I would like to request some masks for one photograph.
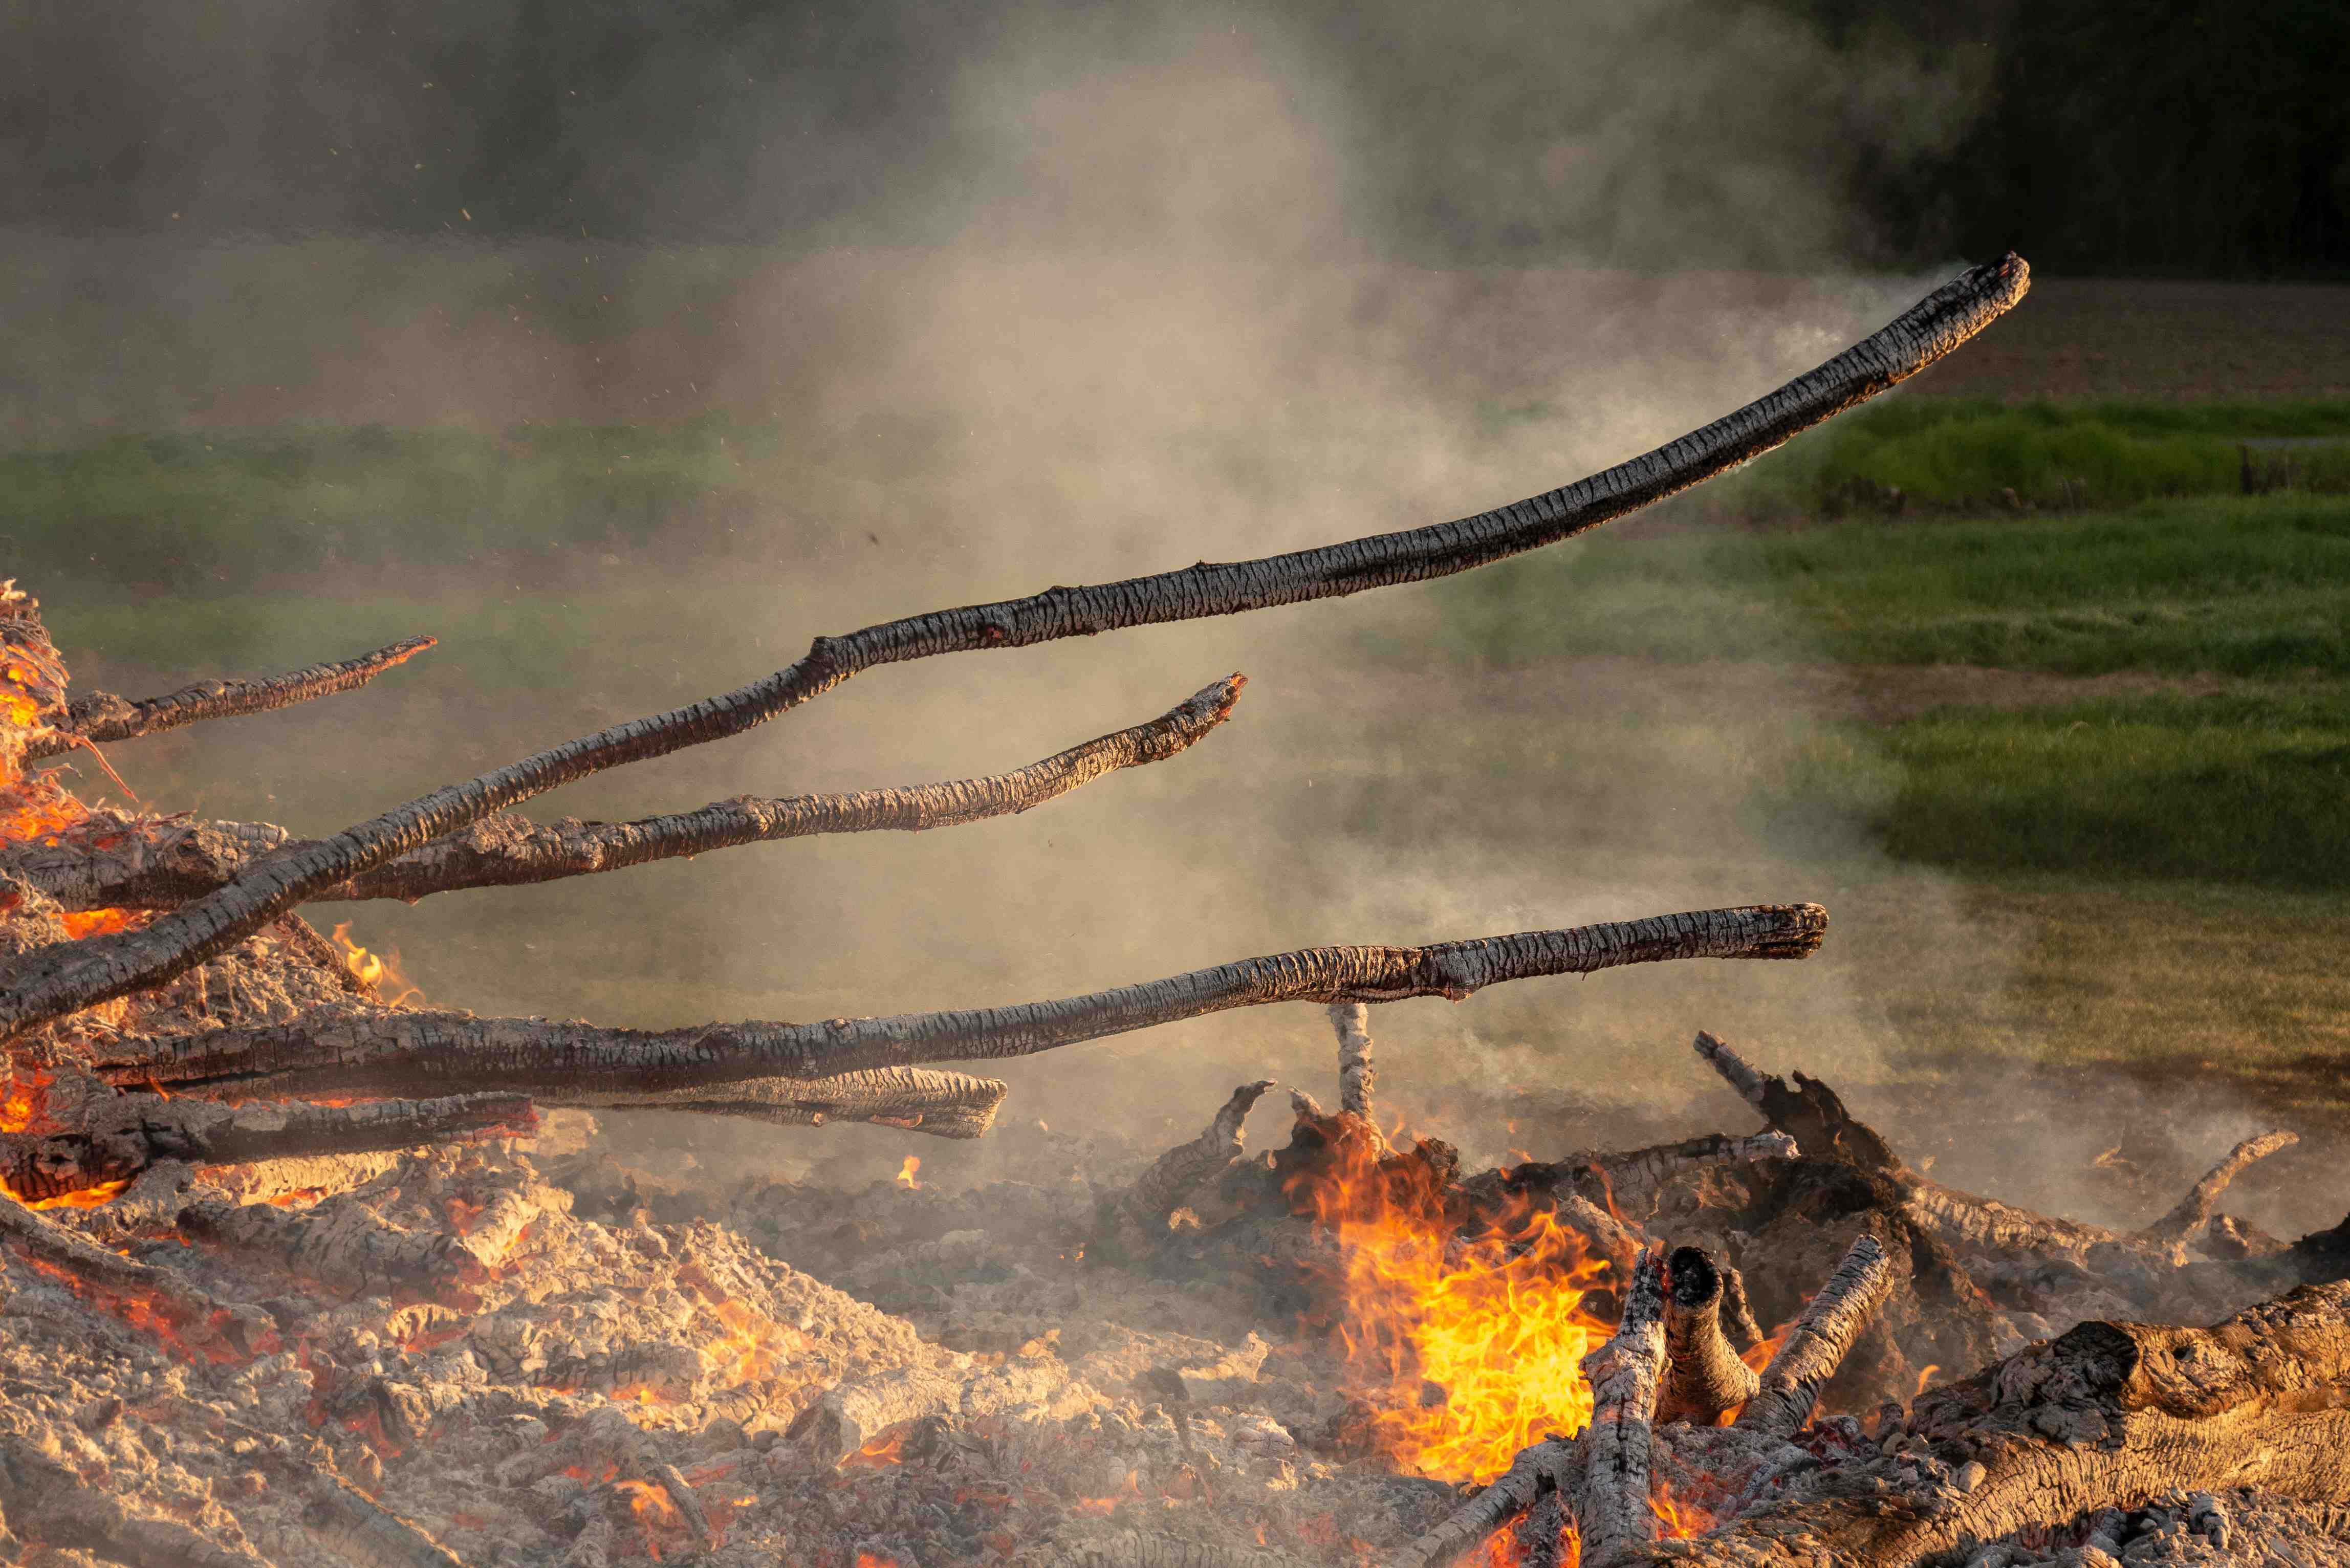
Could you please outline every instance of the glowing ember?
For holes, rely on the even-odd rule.
[[[661,1536],[683,1529],[682,1517],[664,1490],[639,1480],[629,1480],[614,1482],[615,1490],[626,1497],[644,1533],[643,1540],[646,1555],[656,1562],[662,1561]]]
[[[47,1089],[53,1079],[52,1074],[37,1070],[26,1075],[12,1075],[7,1081],[5,1093],[0,1093],[0,1133],[19,1134],[31,1130],[44,1114]]]
[[[1450,1481],[1490,1480],[1504,1471],[1517,1452],[1554,1432],[1572,1435],[1588,1423],[1594,1401],[1579,1363],[1613,1332],[1583,1306],[1606,1264],[1586,1257],[1581,1238],[1523,1199],[1478,1235],[1458,1236],[1435,1190],[1380,1168],[1367,1138],[1335,1143],[1328,1164],[1295,1180],[1291,1197],[1337,1236],[1344,1278],[1333,1282],[1344,1303],[1330,1326],[1347,1360],[1350,1388],[1372,1405],[1368,1438],[1399,1465]]]
[[[63,912],[61,919],[68,937],[78,940],[92,934],[112,934],[145,925],[153,917],[151,911],[136,911],[116,909],[101,909],[93,910]]]
[[[899,1184],[910,1189],[918,1189],[923,1185],[915,1178],[921,1163],[918,1156],[908,1155],[904,1158],[901,1168],[895,1179]]]
[[[878,1435],[855,1452],[839,1461],[840,1469],[883,1468],[902,1464],[907,1431],[901,1425],[889,1428]]]
[[[115,1180],[25,1203],[26,1207],[36,1210],[64,1208],[78,1209],[96,1209],[110,1201],[129,1187],[128,1180]],[[14,1199],[18,1196],[4,1182],[0,1182],[0,1190]]]
[[[1926,1392],[1932,1379],[1941,1369],[1939,1364],[1929,1364],[1919,1371],[1913,1398]]]

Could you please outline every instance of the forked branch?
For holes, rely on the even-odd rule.
[[[800,1023],[750,1022],[652,1033],[601,1028],[581,1023],[328,1004],[281,1026],[216,1031],[157,1042],[154,1054],[95,1064],[97,1070],[123,1086],[158,1081],[186,1092],[291,1095],[503,1090],[560,1098],[632,1096],[765,1077],[817,1078],[881,1067],[1017,1056],[1229,1009],[1288,1002],[1390,1002],[1430,995],[1460,1000],[1492,983],[1678,959],[1802,959],[1820,945],[1828,914],[1815,904],[1742,907],[1413,948],[1358,947],[1305,949],[1073,998],[993,1008]]]
[[[405,854],[351,882],[320,891],[316,901],[394,898],[411,903],[433,894],[476,888],[536,884],[759,843],[812,836],[948,827],[1031,810],[1118,770],[1165,761],[1183,752],[1230,717],[1246,679],[1238,673],[1211,684],[1157,719],[1093,740],[1006,774],[910,786],[768,799],[743,796],[682,813],[624,823],[563,821],[550,826],[502,812]],[[34,841],[0,852],[0,867],[24,876],[68,909],[173,908],[219,888],[264,856],[314,847],[267,824],[166,822],[151,825],[96,818],[56,842]]]
[[[432,636],[418,636],[346,660],[321,663],[279,676],[250,680],[213,680],[198,682],[162,696],[133,701],[106,691],[93,691],[72,701],[63,720],[31,741],[25,753],[29,760],[58,754],[82,743],[112,742],[158,733],[203,721],[258,713],[293,706],[365,685],[379,675],[438,643]]]
[[[287,851],[247,868],[234,882],[141,929],[36,950],[0,971],[0,1036],[169,979],[229,947],[297,904],[495,811],[602,770],[734,735],[802,704],[866,669],[953,652],[1024,647],[1064,638],[1306,602],[1455,574],[1575,535],[1690,487],[1776,447],[1801,431],[1898,383],[1960,345],[2023,296],[2029,268],[2013,254],[1965,272],[1869,337],[1747,407],[1663,447],[1572,485],[1452,522],[1247,562],[1208,564],[1102,586],[1053,588],[1031,597],[917,615],[838,638],[819,638],[798,663],[731,692],[564,743],[462,784],[445,786],[299,851]]]

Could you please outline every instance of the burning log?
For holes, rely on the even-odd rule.
[[[1650,1501],[1652,1425],[1666,1367],[1667,1336],[1663,1320],[1665,1293],[1662,1263],[1654,1252],[1643,1252],[1636,1266],[1616,1334],[1584,1364],[1593,1391],[1594,1411],[1582,1439],[1586,1459],[1585,1483],[1575,1511],[1583,1548],[1582,1560],[1593,1568],[1610,1568],[1632,1551],[1656,1539],[1657,1517]]]
[[[1882,1247],[1873,1236],[1862,1235],[1808,1306],[1759,1378],[1760,1389],[1738,1414],[1734,1424],[1749,1430],[1783,1438],[1791,1437],[1809,1423],[1821,1389],[1835,1374],[1860,1330],[1877,1309],[1892,1283],[1892,1270]]]
[[[1630,513],[1758,456],[1808,428],[1898,383],[1960,346],[2023,296],[2030,269],[2013,254],[1964,273],[1866,339],[1756,402],[1677,441],[1568,487],[1454,522],[1243,563],[1204,563],[1181,570],[1093,587],[1056,587],[1027,598],[924,614],[816,641],[799,663],[738,690],[671,712],[615,726],[423,796],[301,850],[288,850],[249,867],[230,884],[136,930],[52,946],[0,965],[0,1037],[9,1037],[94,1004],[160,983],[223,951],[307,899],[505,807],[600,771],[740,733],[819,696],[868,668],[949,653],[1023,647],[1067,637],[1299,603],[1451,575],[1561,540]]]
[[[1295,1001],[1384,1002],[1432,994],[1458,1001],[1492,983],[1677,959],[1801,959],[1817,949],[1826,928],[1827,911],[1814,904],[1743,907],[1411,948],[1312,948],[1072,998],[1003,1007],[798,1024],[754,1022],[651,1033],[534,1019],[481,1019],[468,1013],[327,1004],[286,1025],[161,1039],[151,1054],[98,1064],[117,1083],[157,1082],[199,1093],[206,1084],[235,1082],[241,1094],[395,1093],[423,1086],[570,1096],[623,1096],[778,1075],[814,1077],[908,1064],[1016,1056],[1223,1010]]]
[[[2350,1283],[2303,1288],[2205,1330],[2095,1321],[1920,1398],[1881,1452],[1828,1467],[1770,1503],[1693,1540],[1659,1542],[1636,1562],[1737,1564],[1743,1568],[1893,1568],[1967,1556],[2020,1532],[2064,1524],[2169,1491],[2246,1487],[2320,1505],[2350,1503],[2350,1477],[2340,1459],[2350,1435]]]
[[[1664,1326],[1669,1371],[1658,1401],[1657,1419],[1708,1425],[1752,1400],[1761,1386],[1760,1377],[1740,1358],[1739,1350],[1724,1333],[1721,1320],[1730,1277],[1700,1247],[1677,1248],[1667,1261],[1667,1287],[1664,1303]]]
[[[401,855],[359,877],[313,895],[317,901],[392,898],[412,903],[433,894],[476,888],[536,884],[749,845],[813,836],[879,831],[917,832],[1024,813],[1116,771],[1164,761],[1182,753],[1229,718],[1246,680],[1238,673],[1211,684],[1158,719],[1094,740],[1008,774],[905,787],[763,800],[749,796],[710,804],[695,811],[619,824],[565,819],[549,826],[500,812]],[[69,909],[175,907],[220,888],[261,857],[316,846],[268,824],[137,818],[109,813],[97,815],[59,843],[15,846],[0,855],[0,869],[23,876]]]
[[[1198,1137],[1166,1150],[1128,1189],[1103,1205],[1097,1229],[1097,1245],[1108,1247],[1122,1256],[1138,1256],[1147,1250],[1152,1237],[1164,1234],[1171,1216],[1196,1192],[1221,1179],[1240,1162],[1243,1147],[1242,1132],[1250,1109],[1274,1084],[1267,1080],[1239,1085]]]
[[[265,1103],[232,1107],[201,1101],[129,1094],[105,1108],[108,1119],[86,1118],[74,1130],[0,1137],[0,1184],[26,1202],[132,1181],[159,1164],[220,1166],[280,1158],[396,1149],[493,1135],[525,1135],[535,1120],[530,1102],[517,1096],[494,1093],[461,1095],[423,1101],[385,1101],[342,1106]]]
[[[140,738],[205,721],[271,711],[361,687],[416,654],[438,645],[435,637],[418,636],[348,659],[317,664],[279,676],[252,680],[213,680],[195,683],[166,695],[134,701],[100,691],[75,700],[58,721],[48,725],[26,747],[26,761],[58,754],[78,745]]]

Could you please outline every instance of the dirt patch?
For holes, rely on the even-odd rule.
[[[1966,348],[1913,382],[1917,395],[2020,400],[2106,399],[2181,402],[2350,398],[2350,286],[2077,279],[2036,279],[2026,301]]]

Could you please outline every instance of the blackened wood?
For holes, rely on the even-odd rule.
[[[158,733],[203,721],[260,713],[307,702],[366,685],[379,675],[438,643],[432,636],[419,636],[344,660],[317,664],[279,676],[247,680],[209,680],[159,697],[131,701],[111,692],[92,692],[73,701],[61,720],[28,744],[26,754],[30,760],[58,754],[78,744],[113,742]]]
[[[1739,1427],[1771,1436],[1791,1438],[1809,1422],[1821,1389],[1835,1374],[1846,1354],[1891,1288],[1894,1275],[1883,1246],[1871,1235],[1857,1237],[1841,1263],[1812,1300],[1761,1376],[1759,1390],[1735,1418]]]
[[[1151,576],[909,617],[839,638],[818,638],[800,662],[733,691],[567,742],[463,783],[442,787],[303,850],[269,857],[219,890],[138,930],[53,945],[12,961],[0,972],[0,1038],[166,980],[227,948],[302,901],[503,808],[597,772],[738,734],[815,698],[866,669],[949,653],[1023,647],[1074,636],[1254,610],[1449,576],[1567,538],[1670,495],[1767,452],[1804,430],[1890,388],[1959,347],[2023,296],[2030,269],[2014,254],[1966,271],[1866,339],[1752,404],[1683,438],[1575,484],[1449,523],[1243,563],[1207,563]]]
[[[1802,903],[1721,909],[1413,948],[1319,948],[1263,957],[1084,996],[1003,1007],[806,1023],[749,1023],[652,1032],[606,1029],[574,1021],[479,1018],[468,1013],[330,1003],[286,1024],[151,1041],[149,1052],[95,1064],[110,1081],[255,1095],[412,1094],[421,1088],[584,1096],[639,1094],[762,1077],[821,1077],[877,1067],[1016,1056],[1224,1010],[1286,1002],[1389,1002],[1429,995],[1460,1000],[1492,983],[1682,958],[1798,959],[1815,950],[1826,929],[1826,910]]]
[[[1702,1248],[1682,1246],[1668,1257],[1664,1314],[1668,1372],[1658,1403],[1657,1420],[1711,1425],[1722,1414],[1743,1406],[1760,1389],[1760,1380],[1725,1334],[1721,1319],[1725,1295],[1726,1275]]]

